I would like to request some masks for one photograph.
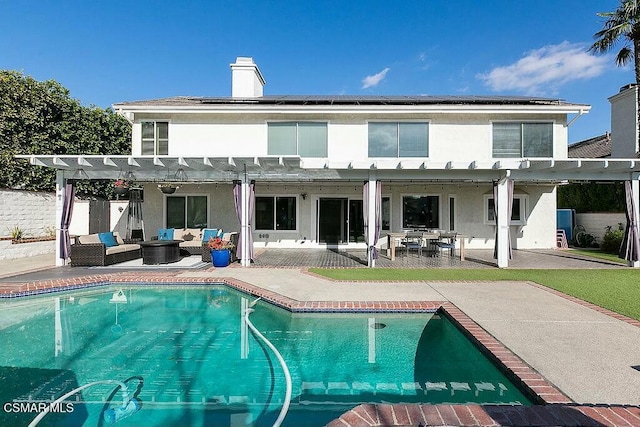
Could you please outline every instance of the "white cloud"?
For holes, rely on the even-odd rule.
[[[495,91],[513,90],[531,95],[557,91],[561,85],[575,80],[588,79],[596,77],[603,73],[607,66],[613,62],[610,56],[596,56],[587,52],[588,45],[577,43],[570,43],[565,41],[556,45],[549,45],[529,52],[514,64],[495,68],[487,73],[476,75],[489,88]]]
[[[363,89],[366,89],[370,87],[374,87],[378,85],[386,76],[386,75],[390,69],[391,68],[386,68],[376,74],[365,77],[362,81],[363,85],[362,86]]]

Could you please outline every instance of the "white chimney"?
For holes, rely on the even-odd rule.
[[[263,88],[265,81],[259,69],[251,57],[237,57],[236,62],[231,64],[230,64],[232,71],[232,98],[254,98],[263,96]]]
[[[621,88],[619,93],[609,98],[611,105],[611,144],[612,152],[611,157],[616,158],[635,158],[639,150],[638,143],[638,123],[637,106],[638,86],[631,84]]]

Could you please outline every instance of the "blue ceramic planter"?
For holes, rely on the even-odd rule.
[[[229,265],[230,261],[230,249],[223,249],[221,250],[213,250],[211,253],[212,262],[213,266],[218,267],[225,267]]]

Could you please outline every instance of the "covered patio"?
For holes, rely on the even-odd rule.
[[[177,180],[179,171],[182,184],[233,184],[239,223],[240,239],[238,247],[238,256],[245,267],[262,262],[253,252],[253,237],[255,230],[252,217],[255,203],[254,186],[258,183],[287,185],[304,184],[321,186],[328,183],[361,188],[364,224],[363,240],[365,265],[371,267],[388,265],[385,257],[377,255],[379,244],[385,233],[380,228],[380,194],[387,185],[423,185],[492,186],[495,212],[495,234],[481,237],[495,241],[495,248],[490,257],[478,257],[476,264],[504,268],[518,265],[517,256],[513,255],[511,239],[511,205],[514,185],[553,186],[572,181],[627,181],[628,228],[626,240],[629,266],[640,267],[638,256],[638,223],[640,164],[636,159],[604,159],[538,160],[503,159],[487,162],[434,162],[427,160],[412,160],[382,159],[371,162],[331,161],[324,159],[303,159],[298,156],[276,156],[239,158],[229,157],[124,156],[80,155],[53,156],[49,155],[23,155],[17,157],[29,160],[30,164],[58,169],[57,223],[63,223],[63,212],[67,210],[65,203],[65,185],[75,179],[114,179],[125,176],[141,184],[152,184]],[[427,261],[443,268],[446,263],[467,265],[463,262],[443,259]],[[362,258],[349,248],[354,255],[345,257],[362,266]],[[393,267],[403,267],[403,259],[394,261]],[[331,249],[318,252],[331,256]],[[549,223],[549,231],[555,234],[555,227]],[[401,224],[396,223],[391,231],[395,231]],[[58,256],[64,260],[64,250]],[[313,257],[311,253],[299,256]],[[303,252],[316,250],[305,248]],[[306,192],[301,197],[306,200]]]
[[[270,268],[362,268],[367,267],[367,250],[348,250],[344,251],[328,249],[309,249],[304,251],[293,249],[260,249],[255,251],[255,260],[252,266]],[[519,269],[591,269],[626,268],[625,264],[579,255],[570,250],[513,250],[513,257],[508,268]],[[496,267],[496,262],[493,256],[493,250],[474,249],[466,251],[465,261],[461,261],[459,257],[445,255],[437,257],[418,257],[415,253],[411,253],[407,256],[400,255],[393,261],[381,251],[381,255],[377,259],[376,267],[383,268],[399,268],[422,269],[438,268],[475,269]]]

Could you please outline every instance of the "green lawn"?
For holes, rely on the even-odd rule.
[[[553,270],[521,269],[400,269],[386,269],[382,268],[366,269],[324,269],[314,268],[309,271],[337,280],[364,280],[368,281],[383,280],[405,281],[410,280],[441,280],[482,281],[509,280],[532,281],[630,317],[640,320],[640,270],[628,269]]]
[[[626,264],[626,260],[620,258],[616,255],[599,251],[600,250],[578,249],[572,249],[570,253],[590,257],[602,259],[613,262],[622,264]]]

